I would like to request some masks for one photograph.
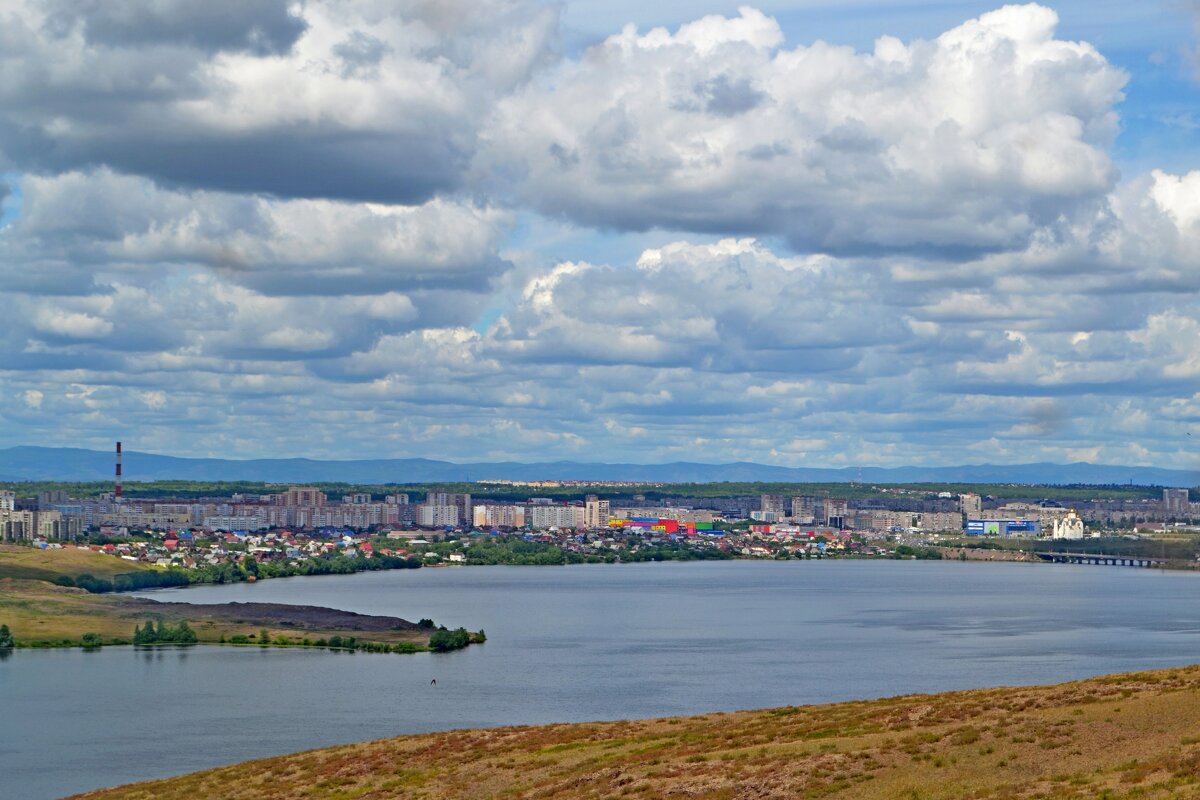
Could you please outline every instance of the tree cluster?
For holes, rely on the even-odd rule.
[[[915,558],[919,560],[939,560],[943,558],[942,552],[936,548],[930,547],[918,547],[906,545],[901,545],[896,547],[894,553],[897,558]]]
[[[170,569],[164,571],[148,570],[116,575],[110,580],[96,577],[90,574],[83,574],[73,578],[69,576],[59,576],[54,581],[57,585],[84,589],[92,593],[104,593],[133,591],[154,588],[185,586],[191,582],[186,572],[176,569]]]
[[[167,625],[161,620],[156,621],[149,621],[144,628],[135,626],[133,641],[135,645],[173,644],[195,644],[198,640],[196,633],[190,627],[186,621],[182,621],[176,626]]]
[[[432,634],[429,641],[429,648],[435,652],[446,652],[467,647],[471,642],[471,634],[464,628],[460,627],[454,630],[440,629]]]

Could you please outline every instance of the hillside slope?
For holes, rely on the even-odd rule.
[[[819,798],[1159,798],[1200,796],[1200,667],[1113,676],[1048,687],[983,690],[852,703],[644,721],[477,730],[404,737],[261,760],[171,779],[80,795],[91,800],[170,800],[201,797],[231,800],[281,800],[285,798],[544,798]]]

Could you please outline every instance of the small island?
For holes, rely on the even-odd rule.
[[[6,631],[0,655],[9,655],[14,648],[192,645],[323,648],[333,650],[387,653],[446,652],[486,640],[483,631],[449,630],[428,619],[413,622],[395,617],[360,614],[322,607],[271,603],[230,603],[207,605],[158,601],[113,593],[98,594],[66,584],[85,576],[110,581],[115,575],[158,568],[79,550],[44,550],[3,546],[0,550],[0,624]]]

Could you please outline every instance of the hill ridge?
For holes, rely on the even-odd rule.
[[[1190,487],[1200,485],[1200,471],[1140,466],[1037,462],[1022,464],[973,464],[953,466],[847,467],[790,467],[743,461],[717,464],[683,461],[653,464],[559,461],[529,463],[512,461],[461,463],[423,458],[325,460],[304,457],[244,460],[169,456],[126,449],[124,453],[125,480],[245,480],[278,483],[325,482],[370,483],[422,483],[491,480],[585,480],[678,483],[737,482],[832,483],[857,481],[893,483],[979,483],[1135,485]],[[0,449],[0,481],[107,481],[113,477],[113,453],[106,451],[22,445]]]

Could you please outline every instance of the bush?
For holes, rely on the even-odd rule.
[[[429,648],[435,652],[444,652],[464,648],[470,644],[470,635],[464,628],[460,627],[452,631],[443,629],[435,631],[430,637]]]
[[[7,625],[0,625],[0,648],[6,649],[15,647],[16,642]]]
[[[108,593],[113,591],[113,586],[112,582],[104,579],[97,578],[89,574],[82,574],[74,578],[74,585],[87,591],[93,593]]]
[[[243,645],[250,643],[250,638],[247,636],[242,634],[238,634],[232,636],[229,641],[233,644]]]
[[[190,627],[186,621],[182,621],[176,626],[167,626],[160,619],[157,624],[153,621],[147,622],[145,628],[135,627],[133,642],[136,645],[178,644],[195,644],[198,640],[196,633]]]
[[[81,640],[81,645],[85,648],[98,648],[102,646],[103,642],[101,636],[96,633],[89,632],[82,635]]]

